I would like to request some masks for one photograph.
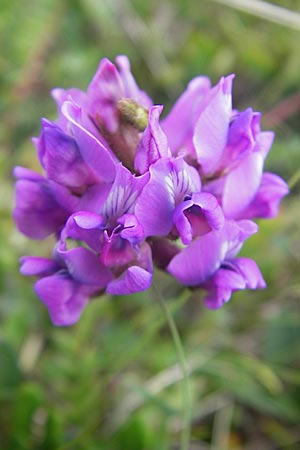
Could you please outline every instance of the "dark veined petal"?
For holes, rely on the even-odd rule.
[[[116,222],[118,218],[125,214],[133,212],[136,201],[141,192],[148,181],[149,177],[148,173],[138,177],[135,176],[119,162],[116,168],[116,176],[110,192],[105,203],[101,213],[107,222]]]
[[[101,211],[111,189],[113,183],[99,183],[101,184],[96,184],[87,188],[83,195],[79,199],[77,210],[80,211],[89,211],[97,213]]]
[[[176,206],[183,201],[186,195],[191,195],[191,193],[200,191],[201,187],[200,178],[196,170],[190,166],[181,158],[175,159],[164,158],[160,159],[150,167],[150,180],[146,185],[136,203],[135,212],[138,220],[144,228],[145,236],[151,236],[149,235],[160,236],[166,235],[171,231],[173,224],[173,213]]]

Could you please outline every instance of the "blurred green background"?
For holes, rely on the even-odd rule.
[[[2,0],[0,7],[0,31],[1,47],[0,64],[1,114],[0,129],[1,217],[0,240],[0,450],[178,450],[182,423],[182,403],[176,352],[154,291],[123,298],[100,298],[91,303],[78,324],[70,328],[56,328],[50,323],[46,310],[32,291],[33,281],[18,274],[18,258],[24,254],[47,255],[52,242],[31,242],[15,230],[11,217],[13,202],[12,167],[17,164],[33,168],[39,167],[30,137],[39,133],[40,117],[55,118],[56,108],[49,94],[50,89],[57,86],[86,88],[102,57],[114,58],[118,53],[130,56],[133,72],[140,86],[167,110],[193,76],[206,73],[215,84],[222,75],[235,72],[234,105],[240,109],[250,106],[264,113],[263,127],[276,130],[277,137],[267,162],[267,169],[277,172],[291,183],[291,195],[283,201],[280,214],[274,221],[260,221],[260,232],[248,241],[242,252],[258,261],[268,285],[264,291],[237,293],[222,310],[211,312],[203,308],[200,294],[178,296],[178,287],[168,276],[156,275],[156,283],[167,302],[181,334],[189,367],[193,403],[191,450],[296,450],[300,448],[300,285],[299,180],[296,172],[300,170],[300,92],[300,31],[270,21],[209,0],[98,0]],[[272,2],[300,12],[300,0],[283,0]]]

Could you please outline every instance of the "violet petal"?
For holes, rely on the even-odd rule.
[[[162,120],[162,127],[168,138],[168,141],[172,151],[173,155],[177,155],[179,150],[183,147],[187,145],[187,142],[192,141],[193,129],[199,114],[199,104],[201,105],[203,98],[210,88],[210,81],[207,77],[199,76],[190,81],[186,89],[180,97],[178,98],[169,114]]]
[[[39,276],[43,277],[54,273],[60,269],[56,261],[52,259],[40,257],[30,256],[24,256],[20,258],[20,271],[23,275],[32,276]]]
[[[42,122],[42,131],[38,143],[38,149],[40,161],[50,179],[66,186],[75,187],[80,187],[92,184],[95,182],[95,178],[90,170],[82,158],[75,140],[66,134],[56,125],[44,119]]]
[[[100,261],[97,255],[82,246],[65,251],[58,249],[57,252],[66,265],[66,266],[71,277],[76,281],[83,284],[92,285],[101,288],[105,287],[112,277],[110,272]]]
[[[272,218],[277,216],[279,209],[280,203],[282,198],[290,192],[288,186],[284,180],[275,174],[265,172],[262,176],[261,183],[255,196],[249,205],[240,213],[240,217],[251,218]]]
[[[94,177],[99,181],[109,182],[113,181],[115,174],[115,169],[116,161],[114,156],[110,150],[86,129],[80,125],[81,110],[80,107],[70,102],[64,102],[62,109],[63,113],[70,122],[71,124],[73,133],[81,155],[87,165],[92,172]]]
[[[70,279],[60,275],[48,276],[37,281],[35,285],[35,291],[47,307],[52,321],[56,326],[68,326],[73,324],[78,321],[86,304],[87,304],[92,290],[86,288]]]
[[[263,160],[262,155],[258,152],[254,152],[247,155],[241,162],[237,168],[233,170],[227,175],[224,187],[222,202],[224,213],[227,218],[235,218],[239,217],[240,212],[244,210],[254,197],[259,187],[261,181],[263,166]]]
[[[176,206],[183,201],[186,195],[190,195],[193,192],[198,192],[201,187],[199,175],[195,169],[187,164],[182,158],[173,159],[163,158],[154,163],[150,168],[150,179],[148,183],[144,188],[136,203],[135,212],[138,220],[144,228],[145,236],[155,235],[160,236],[166,235],[171,231],[173,224],[173,212]]]
[[[196,193],[192,194],[191,199],[179,204],[176,208],[173,215],[173,221],[180,235],[183,244],[189,244],[193,238],[205,234],[213,229],[221,229],[224,223],[224,216],[221,208],[216,198],[212,194],[203,192],[205,193]]]
[[[234,271],[220,268],[214,276],[208,283],[207,290],[208,288],[208,294],[204,300],[205,306],[210,309],[217,309],[223,306],[223,304],[229,301],[231,297],[232,292],[238,290],[244,289],[246,286],[245,281],[242,275]]]
[[[228,129],[230,121],[232,110],[231,90],[233,74],[225,78],[222,78],[218,84],[214,89],[214,94],[206,106],[201,112],[195,127],[194,141],[198,161],[201,166],[202,170],[205,174],[213,173],[218,167],[227,141]]]
[[[168,143],[167,138],[165,134],[162,130],[159,124],[159,117],[161,113],[163,107],[159,105],[155,105],[150,109],[149,114],[149,123],[142,136],[141,140],[139,144],[136,152],[134,164],[135,168],[139,173],[143,173],[149,170],[149,166],[155,162],[159,159],[163,157],[170,157],[171,155],[168,147]]]

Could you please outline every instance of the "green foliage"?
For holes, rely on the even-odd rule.
[[[32,289],[32,281],[18,275],[18,257],[24,254],[48,254],[51,243],[30,242],[15,230],[11,217],[13,202],[12,168],[16,164],[37,168],[36,154],[29,138],[39,132],[40,117],[55,118],[55,106],[49,95],[50,88],[58,86],[86,88],[101,57],[125,53],[131,58],[133,71],[140,85],[152,95],[156,102],[166,103],[166,110],[192,77],[200,73],[209,75],[215,83],[223,73],[235,72],[234,105],[241,108],[251,105],[265,113],[264,128],[274,128],[277,138],[267,162],[268,168],[290,180],[293,187],[290,198],[284,201],[279,217],[273,221],[260,221],[260,232],[246,243],[244,253],[258,261],[268,284],[265,291],[238,293],[222,311],[213,312],[203,309],[200,294],[183,292],[168,276],[157,273],[155,282],[170,308],[183,340],[190,374],[193,404],[192,440],[199,449],[219,448],[235,450],[257,448],[299,448],[300,393],[299,358],[300,351],[299,274],[300,269],[299,196],[300,145],[299,128],[299,56],[300,32],[207,0],[200,2],[189,0],[164,1],[124,0],[29,1],[3,0],[0,9],[0,37],[3,44],[0,59],[1,137],[0,173],[1,177],[0,280],[0,450],[170,450],[179,442],[182,425],[182,403],[179,371],[173,343],[154,291],[122,298],[103,297],[92,302],[77,325],[66,330],[53,327]],[[300,1],[272,2],[299,10]]]

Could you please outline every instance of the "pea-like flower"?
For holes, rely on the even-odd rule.
[[[246,288],[253,289],[266,287],[256,261],[238,255],[244,241],[259,229],[252,219],[273,217],[277,215],[281,199],[288,193],[288,186],[279,176],[263,171],[264,162],[274,138],[273,133],[260,130],[260,114],[250,108],[240,112],[232,108],[232,75],[223,77],[213,88],[208,77],[198,76],[191,83],[162,120],[163,106],[154,104],[148,95],[139,88],[131,72],[128,58],[119,55],[115,65],[107,59],[102,60],[86,92],[73,88],[66,90],[58,88],[51,91],[59,111],[55,123],[42,118],[40,135],[33,140],[43,172],[39,174],[25,168],[17,167],[14,172],[16,179],[16,201],[14,219],[19,230],[32,239],[43,239],[52,234],[56,241],[51,257],[25,256],[21,258],[21,273],[37,277],[35,291],[47,308],[54,325],[71,325],[78,320],[90,299],[106,292],[113,295],[123,295],[142,291],[150,288],[154,268],[166,271],[185,287],[203,290],[207,292],[204,302],[208,308],[219,308],[230,299],[232,292]]]

